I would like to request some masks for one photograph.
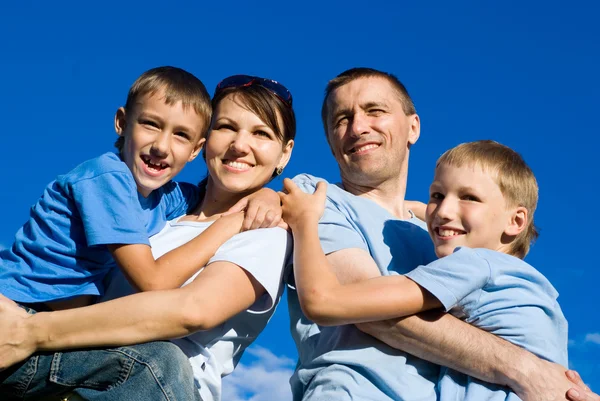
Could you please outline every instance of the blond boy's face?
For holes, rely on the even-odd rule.
[[[457,167],[441,164],[436,170],[434,180],[430,188],[430,196],[426,212],[428,230],[434,244],[436,253],[438,257],[446,256],[452,253],[456,247],[485,248],[507,253],[509,249],[507,242],[507,233],[512,233],[514,213],[513,208],[508,208],[504,197],[494,179],[488,172],[476,165],[468,165]]]
[[[132,110],[126,111],[121,107],[117,112],[115,118],[115,127],[117,134],[124,137],[124,145],[122,151],[122,157],[131,171],[136,182],[139,193],[146,197],[154,190],[164,185],[176,176],[186,164],[197,156],[202,147],[204,141],[201,137],[205,127],[203,120],[195,111],[193,107],[184,108],[181,102],[171,105],[165,104],[163,92],[159,91],[155,94],[142,96]]]

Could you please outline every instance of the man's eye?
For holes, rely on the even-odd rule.
[[[335,125],[336,127],[347,124],[349,120],[349,118],[345,116],[336,120]]]
[[[368,112],[369,115],[376,116],[381,114],[384,113],[384,110],[380,109],[369,109]]]

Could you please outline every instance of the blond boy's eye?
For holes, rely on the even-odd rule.
[[[434,192],[430,194],[430,199],[435,200],[442,200],[444,199],[444,195],[438,192]]]

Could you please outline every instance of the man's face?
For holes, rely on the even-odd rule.
[[[406,116],[397,91],[385,78],[374,77],[356,79],[338,88],[331,93],[327,101],[329,111],[327,119],[328,135],[330,146],[339,166],[344,183],[372,187],[376,187],[388,180],[393,180],[407,174],[407,149],[418,140],[420,127],[418,115]]]

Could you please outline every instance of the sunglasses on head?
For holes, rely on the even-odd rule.
[[[268,90],[282,100],[287,106],[292,107],[292,96],[289,90],[285,86],[274,80],[254,76],[244,75],[235,75],[224,79],[218,83],[215,92],[215,94],[227,88],[233,88],[246,87],[254,85],[258,85]]]

